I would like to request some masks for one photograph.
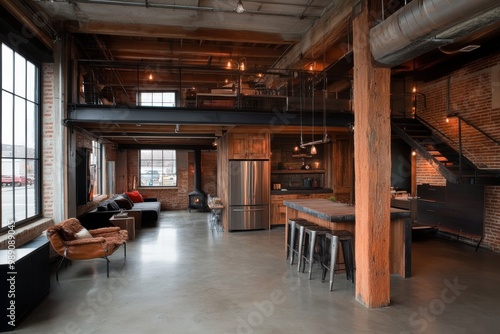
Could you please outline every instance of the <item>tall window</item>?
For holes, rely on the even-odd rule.
[[[175,92],[141,92],[139,98],[139,105],[142,106],[168,107],[176,107],[176,96]]]
[[[11,221],[15,221],[17,225],[40,214],[40,200],[39,196],[40,182],[40,156],[39,137],[40,115],[39,94],[40,90],[39,83],[40,68],[6,45],[2,43],[1,56],[2,66],[1,85],[2,89],[1,100],[1,126],[2,148],[2,163],[1,167],[2,181],[1,204],[2,205],[1,220],[2,228],[6,227]]]
[[[140,150],[139,172],[140,178],[140,187],[152,187],[156,186],[167,187],[177,187],[176,150]]]
[[[96,196],[102,193],[102,159],[101,149],[102,145],[96,141],[92,141],[92,151],[90,155],[90,162],[89,160],[90,168],[90,176],[91,184],[92,196]]]

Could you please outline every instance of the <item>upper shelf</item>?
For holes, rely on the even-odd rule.
[[[318,174],[325,173],[325,170],[323,169],[311,169],[307,170],[297,169],[293,169],[291,170],[272,170],[271,173],[274,174]]]

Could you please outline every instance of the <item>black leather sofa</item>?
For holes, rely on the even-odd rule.
[[[104,201],[96,208],[78,217],[81,224],[88,229],[93,229],[114,225],[108,220],[114,215],[120,213],[120,209],[122,209],[135,219],[136,227],[141,227],[143,223],[155,222],[158,220],[161,209],[161,203],[155,198],[144,198],[144,202],[135,203],[130,200],[126,194],[120,194]],[[125,203],[126,200],[129,204]]]

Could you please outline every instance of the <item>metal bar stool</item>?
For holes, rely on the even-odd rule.
[[[288,223],[287,245],[287,249],[286,256],[287,260],[291,255],[292,257],[293,248],[295,244],[295,240],[296,230],[295,226],[296,222],[307,223],[309,222],[305,219],[301,218],[290,218],[287,223]]]
[[[308,226],[318,226],[313,223],[306,220],[302,220],[300,221],[295,221],[295,226],[293,234],[294,241],[291,243],[290,254],[290,265],[293,265],[294,259],[295,254],[297,254],[298,261],[300,269],[300,260],[302,255],[303,247],[304,229]]]
[[[303,254],[299,259],[298,270],[304,272],[306,263],[307,261],[309,264],[308,276],[310,280],[312,273],[312,268],[314,260],[315,254],[321,262],[321,257],[323,254],[320,243],[319,242],[321,238],[331,231],[330,229],[320,226],[306,226],[304,231],[303,246],[304,251]],[[318,247],[318,251],[315,251],[316,247]]]
[[[330,240],[330,245],[326,245],[324,249],[325,252],[322,257],[323,258],[322,265],[323,270],[322,275],[322,281],[325,280],[327,270],[330,270],[330,279],[329,290],[332,291],[333,282],[334,278],[334,274],[338,252],[339,242],[341,243],[347,279],[354,283],[354,237],[351,231],[344,230],[332,230],[331,232],[326,234],[326,240],[324,241]],[[330,261],[327,261],[328,257]]]

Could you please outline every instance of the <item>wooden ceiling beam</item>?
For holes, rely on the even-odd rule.
[[[121,36],[143,37],[174,38],[181,39],[200,40],[223,41],[232,42],[237,41],[243,43],[289,44],[296,44],[302,37],[298,34],[283,34],[260,32],[241,30],[234,30],[199,28],[189,30],[179,26],[149,25],[125,23],[121,24],[115,23],[90,21],[86,22],[67,21],[64,25],[66,30],[73,33],[82,33],[99,34]]]
[[[322,16],[303,37],[300,42],[293,46],[281,59],[276,65],[277,68],[297,68],[296,64],[305,58],[309,60],[322,59],[325,52],[333,45],[339,42],[343,37],[347,35],[349,26],[349,22],[354,4],[354,0],[343,0],[332,6],[326,13]],[[349,52],[346,47],[345,53]]]
[[[136,62],[140,61],[157,62],[160,64],[169,64],[180,66],[207,66],[209,56],[200,57],[196,54],[188,55],[171,55],[167,56],[153,55],[142,53],[127,53],[115,52],[113,55],[115,61],[127,61]],[[262,71],[262,68],[269,67],[274,64],[277,58],[255,58],[255,62],[252,57],[246,57],[246,61],[247,71],[251,71],[255,66],[257,70]],[[230,58],[212,57],[210,67],[221,69],[227,67],[227,62]]]
[[[171,41],[141,40],[137,40],[132,43],[128,40],[122,40],[116,39],[106,42],[107,48],[115,54],[117,52],[144,53],[158,55],[191,54],[202,55],[217,57],[217,56],[224,57],[266,57],[277,58],[282,54],[282,50],[278,48],[251,46],[209,45],[207,44],[197,45]]]

